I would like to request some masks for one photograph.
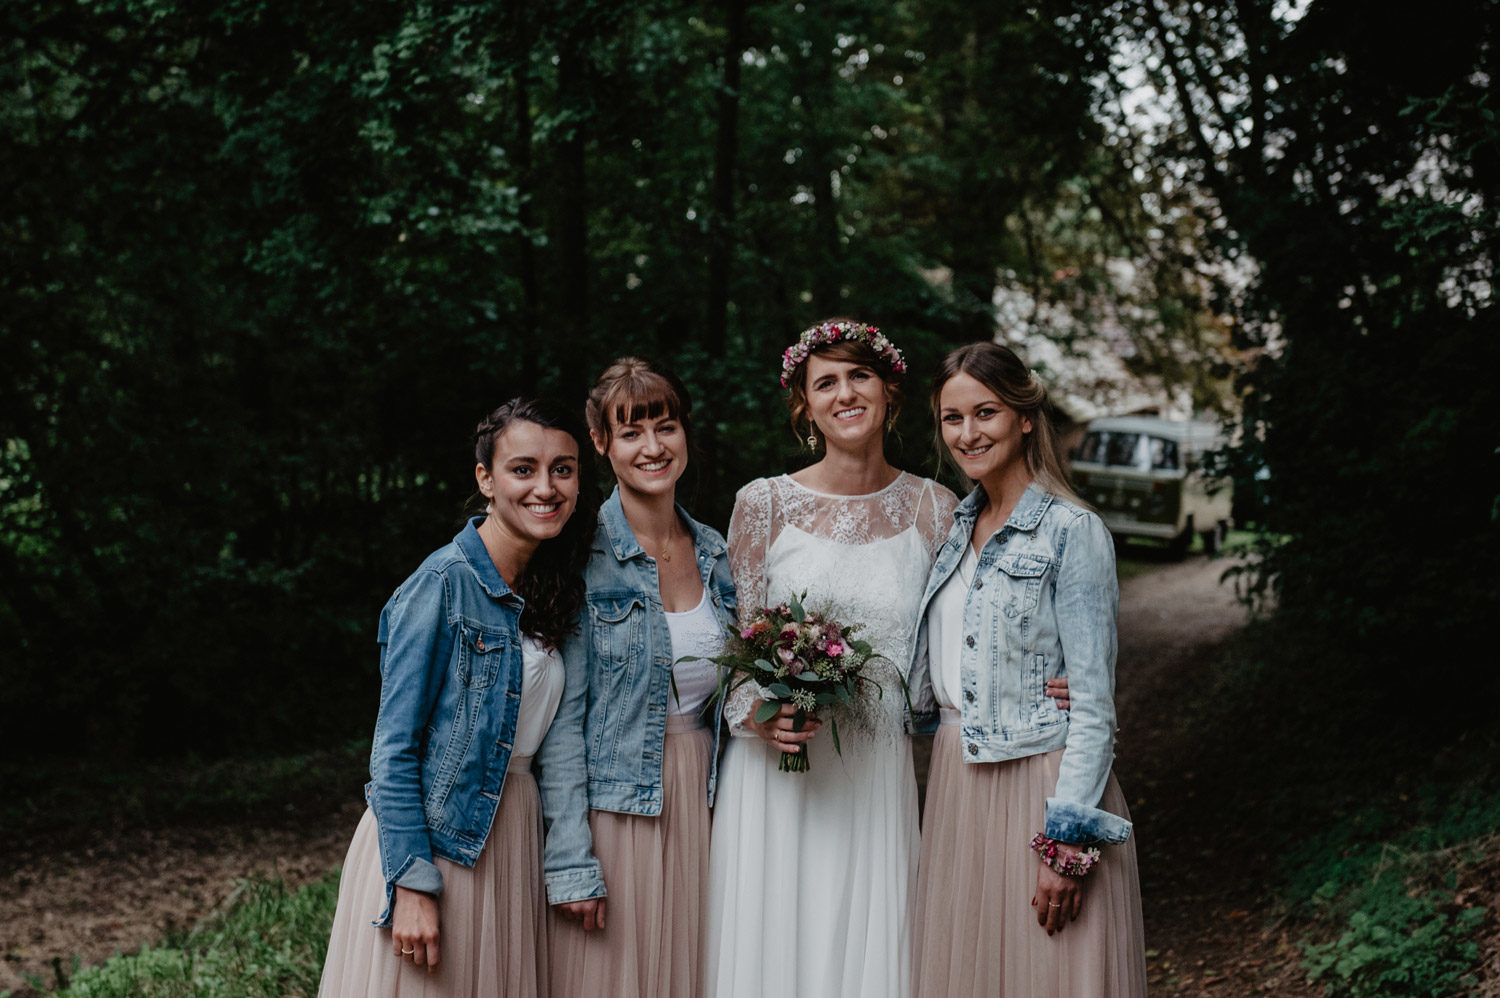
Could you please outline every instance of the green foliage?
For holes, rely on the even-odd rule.
[[[1407,831],[1398,830],[1396,817],[1388,813],[1368,812],[1319,836],[1307,848],[1291,857],[1296,894],[1311,897],[1319,921],[1334,927],[1334,938],[1304,944],[1304,964],[1311,979],[1322,983],[1329,998],[1395,998],[1457,994],[1470,986],[1478,955],[1477,936],[1487,910],[1455,893],[1459,876],[1482,856],[1500,818],[1500,795],[1485,791],[1482,780],[1469,779],[1457,784],[1426,784],[1420,809],[1426,820]],[[1321,878],[1309,896],[1303,892]]]
[[[375,707],[374,617],[398,580],[452,532],[471,487],[468,432],[484,411],[517,390],[573,396],[615,354],[662,355],[697,397],[702,449],[684,496],[700,517],[723,527],[741,483],[804,459],[784,425],[773,359],[802,326],[827,314],[854,313],[892,329],[918,372],[977,328],[968,286],[1001,266],[1038,288],[1088,221],[1017,235],[1021,218],[1052,218],[1051,199],[1106,162],[1090,117],[1082,51],[1054,30],[1064,7],[971,10],[944,4],[757,5],[463,3],[440,8],[350,0],[303,6],[27,0],[9,5],[0,84],[0,164],[10,178],[0,237],[0,637],[0,725],[30,753],[121,758],[309,749],[368,734]],[[930,463],[930,433],[915,383],[891,455],[909,467]],[[1024,86],[1031,101],[975,101],[976,91]],[[948,286],[930,279],[934,263],[963,276]],[[963,32],[932,32],[952,15]]]
[[[1311,980],[1323,982],[1328,998],[1402,998],[1406,996],[1440,996],[1456,994],[1474,983],[1471,971],[1478,957],[1478,944],[1473,939],[1485,916],[1484,907],[1453,909],[1451,893],[1433,892],[1414,897],[1399,891],[1370,899],[1349,917],[1347,930],[1333,942],[1307,945],[1304,964]]]
[[[1492,2],[1445,3],[1440,17],[1368,25],[1351,33],[1363,8],[1346,0],[1325,0],[1295,12],[1276,4],[1116,3],[1102,19],[1112,50],[1150,51],[1151,58],[1134,64],[1169,110],[1147,158],[1186,176],[1210,205],[1227,259],[1253,258],[1256,276],[1235,308],[1236,345],[1254,357],[1243,376],[1243,432],[1230,469],[1239,483],[1255,485],[1254,517],[1267,536],[1248,587],[1311,641],[1327,643],[1326,678],[1372,685],[1389,697],[1378,712],[1399,724],[1424,723],[1403,707],[1411,661],[1454,656],[1487,640],[1490,612],[1500,594],[1500,578],[1489,568],[1500,555],[1495,509],[1500,397],[1492,372],[1500,362],[1491,274],[1500,237],[1500,129],[1493,110]],[[1111,94],[1124,99],[1128,85],[1117,72]]]
[[[285,998],[316,995],[337,898],[338,872],[291,893],[280,881],[243,881],[219,911],[178,940],[143,948],[138,953],[115,956],[101,965],[78,971],[68,986],[52,993],[69,998]]]

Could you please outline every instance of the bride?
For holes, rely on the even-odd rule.
[[[810,327],[784,354],[782,384],[790,389],[791,420],[810,446],[825,449],[821,460],[793,474],[751,482],[739,492],[730,526],[730,558],[742,620],[766,606],[806,591],[806,606],[833,611],[843,623],[863,623],[860,634],[885,658],[886,673],[872,672],[884,692],[839,727],[841,754],[815,721],[795,732],[789,706],[763,724],[754,721],[758,691],[746,685],[733,696],[724,710],[734,736],[724,755],[711,845],[706,965],[711,996],[903,997],[909,994],[911,934],[908,918],[918,854],[918,807],[910,740],[904,724],[905,702],[895,663],[909,664],[927,571],[951,524],[956,498],[946,487],[892,467],[883,454],[884,437],[898,410],[905,364],[898,349],[873,326],[838,318]],[[778,772],[781,752],[808,752],[809,772]]]

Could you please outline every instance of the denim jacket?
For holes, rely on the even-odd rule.
[[[1130,836],[1131,823],[1098,807],[1111,769],[1116,722],[1114,699],[1118,589],[1111,536],[1098,516],[1031,483],[1003,527],[984,543],[964,610],[960,668],[963,760],[972,763],[1004,761],[1064,749],[1054,794],[1047,799],[1044,834],[1060,841],[1121,843]],[[926,611],[931,599],[957,568],[987,497],[978,487],[954,510],[955,523],[934,563],[922,601],[920,648],[925,646]],[[1045,693],[1046,681],[1060,674],[1068,676],[1071,710],[1061,712]],[[931,676],[925,667],[913,674],[914,702],[931,704]]]
[[[626,520],[617,489],[600,509],[596,546],[586,569],[587,599],[578,634],[563,645],[567,682],[558,714],[537,756],[546,837],[543,862],[550,904],[604,896],[607,892],[591,844],[588,809],[652,816],[659,815],[663,804],[662,763],[674,658],[660,591],[656,562],[642,549]],[[694,521],[679,506],[676,511],[691,532],[704,589],[727,633],[736,620],[735,597],[724,538],[715,530]],[[705,794],[711,807],[715,790],[719,729],[717,705],[710,720],[715,742]]]
[[[523,671],[518,620],[524,603],[501,578],[476,529],[482,518],[476,517],[447,545],[434,552],[391,596],[379,618],[381,690],[365,796],[376,817],[387,902],[375,925],[389,926],[394,885],[439,895],[443,886],[441,873],[432,861],[436,856],[473,867],[484,846],[500,800],[516,731]]]

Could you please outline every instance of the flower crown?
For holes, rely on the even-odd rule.
[[[906,365],[900,350],[874,326],[847,320],[834,320],[824,322],[806,329],[796,343],[784,350],[780,383],[783,388],[788,386],[795,371],[818,346],[841,341],[864,342],[888,363],[892,371],[899,374],[906,372]]]

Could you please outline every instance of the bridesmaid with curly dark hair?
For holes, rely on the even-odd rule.
[[[492,412],[475,430],[475,478],[486,507],[398,587],[381,613],[378,634],[382,683],[366,795],[369,805],[348,852],[320,995],[545,996],[549,993],[539,796],[530,766],[560,702],[565,679],[558,647],[575,626],[585,596],[582,575],[594,533],[595,507],[581,455],[587,439],[581,424],[564,410],[535,400],[513,399]]]

